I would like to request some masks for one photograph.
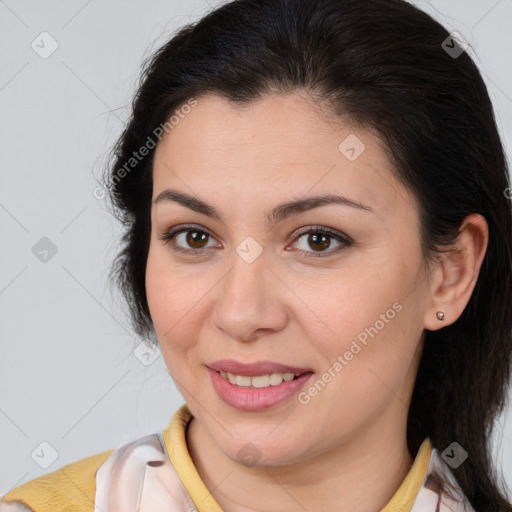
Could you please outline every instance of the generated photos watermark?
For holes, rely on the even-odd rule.
[[[191,98],[169,117],[165,123],[159,125],[147,138],[144,144],[138,150],[133,152],[131,157],[116,171],[112,177],[113,182],[118,183],[133,169],[154,149],[165,133],[169,133],[173,128],[179,124],[180,120],[186,117],[198,103],[196,99]],[[106,192],[104,187],[98,186],[92,192],[94,197],[100,200],[104,199]]]
[[[338,375],[363,348],[367,346],[369,336],[373,339],[403,308],[402,304],[397,301],[383,314],[381,314],[379,319],[370,327],[366,328],[358,334],[351,344],[349,348],[333,362],[321,376],[306,390],[298,394],[298,400],[301,404],[306,405]]]

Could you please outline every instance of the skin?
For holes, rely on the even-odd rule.
[[[201,96],[196,106],[157,144],[153,173],[153,200],[167,187],[194,195],[215,206],[223,214],[223,223],[174,202],[162,202],[152,207],[150,248],[147,261],[146,284],[149,307],[166,365],[194,416],[187,432],[187,445],[201,478],[224,511],[271,511],[279,512],[335,510],[374,512],[388,504],[414,462],[406,443],[406,417],[426,329],[436,330],[457,320],[473,291],[488,241],[488,227],[482,215],[470,215],[463,224],[458,245],[429,270],[421,256],[417,207],[414,197],[394,179],[382,142],[373,132],[354,127],[324,112],[302,92],[263,97],[248,106],[238,107],[215,95]],[[269,360],[314,370],[313,383],[347,351],[358,334],[376,323],[396,301],[403,307],[307,405],[299,402],[296,395],[263,412],[243,412],[227,405],[217,396],[205,365],[218,359],[233,358],[243,362]],[[373,208],[371,212],[333,203],[295,215],[270,228],[265,224],[265,214],[281,202],[324,193],[340,194]],[[173,228],[190,222],[212,235],[200,244],[182,234],[174,238],[174,244],[197,252],[193,255],[181,255],[157,237]],[[334,228],[353,242],[337,253],[343,243],[329,237],[330,245],[319,249],[306,234],[295,235],[298,229],[317,226]],[[236,253],[236,247],[250,235],[264,250],[250,265]],[[365,151],[352,162],[337,147],[351,133],[365,143]],[[260,457],[255,465],[245,465],[236,453],[249,442],[256,446]],[[309,259],[304,255],[321,252],[327,256]],[[438,310],[446,312],[443,323],[435,317]]]

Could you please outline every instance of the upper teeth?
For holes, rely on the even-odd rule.
[[[290,372],[285,374],[279,373],[275,373],[250,377],[250,376],[235,375],[231,373],[223,371],[220,371],[221,376],[229,380],[230,383],[238,386],[247,387],[263,388],[266,387],[280,385],[283,381],[289,381],[294,380],[295,374]]]

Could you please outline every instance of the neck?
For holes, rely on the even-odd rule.
[[[261,512],[271,510],[277,512],[303,512],[307,510],[336,510],[366,512],[374,512],[383,508],[390,500],[411,468],[413,458],[407,449],[405,425],[398,433],[396,423],[397,411],[393,410],[388,423],[383,418],[332,450],[290,465],[274,467],[247,467],[233,460],[220,451],[208,433],[195,419],[191,420],[187,433],[187,443],[191,457],[203,481],[221,507],[224,512]]]

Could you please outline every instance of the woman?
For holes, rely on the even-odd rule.
[[[184,28],[153,56],[146,66],[129,125],[118,141],[107,183],[116,210],[127,231],[112,273],[126,294],[137,334],[154,338],[185,401],[165,430],[72,464],[16,488],[3,498],[1,510],[65,511],[279,511],[356,510],[360,512],[512,511],[490,458],[489,441],[494,419],[504,406],[512,356],[511,264],[512,229],[508,171],[488,92],[463,43],[426,14],[402,0],[239,0],[225,4],[194,24]]]

